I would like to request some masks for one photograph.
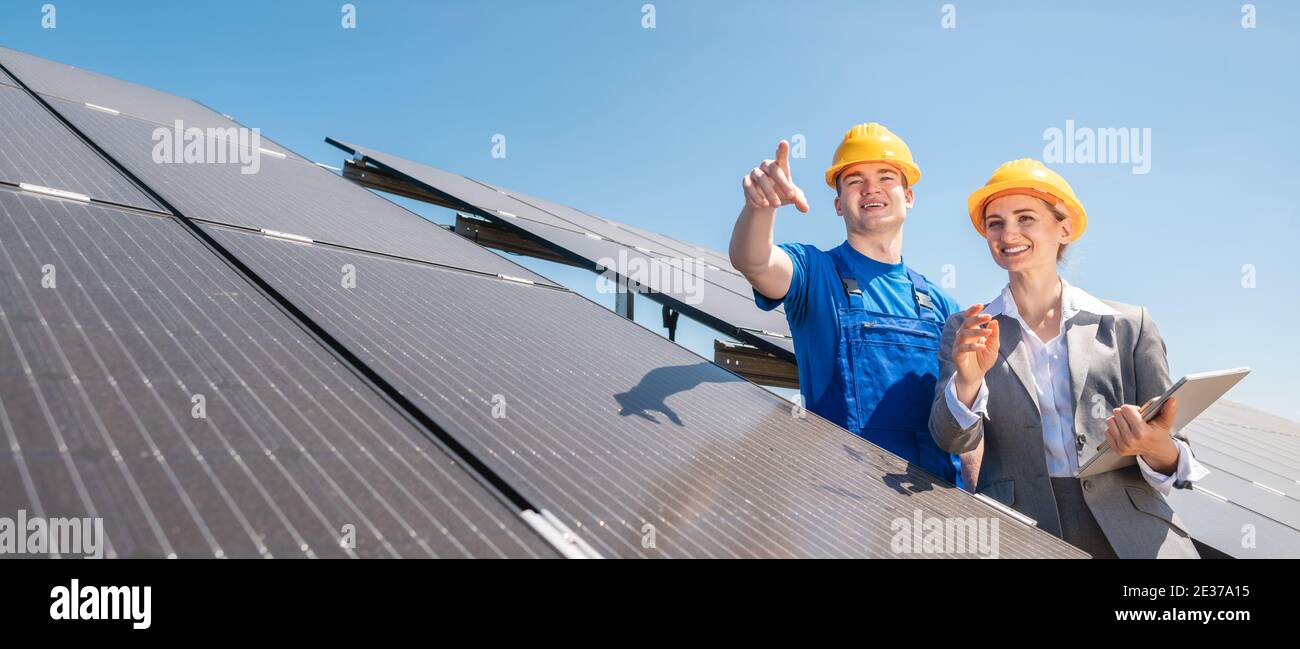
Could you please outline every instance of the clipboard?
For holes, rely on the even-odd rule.
[[[1186,375],[1159,397],[1143,409],[1143,421],[1150,421],[1158,416],[1171,396],[1178,399],[1178,411],[1173,427],[1176,438],[1183,438],[1179,434],[1186,426],[1252,371],[1249,367],[1237,368]],[[1136,456],[1122,456],[1105,443],[1076,473],[1076,477],[1085,478],[1136,464]]]

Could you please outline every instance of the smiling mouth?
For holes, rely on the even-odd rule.
[[[886,205],[885,203],[876,201],[867,202],[860,204],[860,209],[865,210],[863,211],[874,209],[883,209]]]
[[[1017,245],[1019,246],[1005,247],[1002,250],[1003,255],[1009,257],[1014,257],[1026,253],[1031,247],[1027,245]]]

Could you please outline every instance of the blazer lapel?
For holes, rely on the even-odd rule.
[[[1087,383],[1094,359],[1100,355],[1097,339],[1100,319],[1097,315],[1086,312],[1080,312],[1067,323],[1066,340],[1070,374],[1070,383],[1074,412],[1075,434],[1084,433],[1087,437],[1086,447],[1081,451],[1080,463],[1085,462],[1095,451],[1095,447],[1104,440],[1104,419],[1094,422],[1090,414],[1095,404],[1084,400],[1084,389]],[[1108,408],[1104,414],[1109,415]]]
[[[1029,362],[1028,352],[1023,342],[1019,324],[1016,318],[999,315],[998,319],[1000,331],[1000,354],[1018,379],[1022,387],[1034,406],[1035,410],[1041,413],[1041,408],[1037,398],[1035,384]]]

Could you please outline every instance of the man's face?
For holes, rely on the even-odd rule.
[[[913,190],[904,188],[904,177],[898,169],[890,164],[878,162],[865,162],[848,167],[842,171],[839,177],[839,193],[835,202],[837,212],[845,219],[846,227],[851,230],[867,231],[900,226],[914,203]]]

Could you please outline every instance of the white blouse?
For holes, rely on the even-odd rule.
[[[1074,417],[1065,331],[1069,320],[1082,311],[1096,315],[1114,315],[1119,313],[1098,299],[1061,279],[1062,295],[1060,331],[1051,341],[1044,343],[1020,315],[1009,285],[1005,287],[1000,298],[989,305],[983,312],[993,316],[1004,315],[1015,318],[1020,326],[1022,341],[1026,346],[1033,382],[1039,405],[1047,467],[1050,477],[1073,477],[1078,469],[1078,457],[1075,445]],[[1195,459],[1186,443],[1175,438],[1179,453],[1177,468],[1172,476],[1156,472],[1139,455],[1137,461],[1145,480],[1160,493],[1167,495],[1172,489],[1175,482],[1194,482],[1205,477],[1210,472]],[[983,381],[972,407],[968,408],[957,398],[954,375],[946,387],[946,402],[959,425],[967,429],[987,414],[988,389]]]

